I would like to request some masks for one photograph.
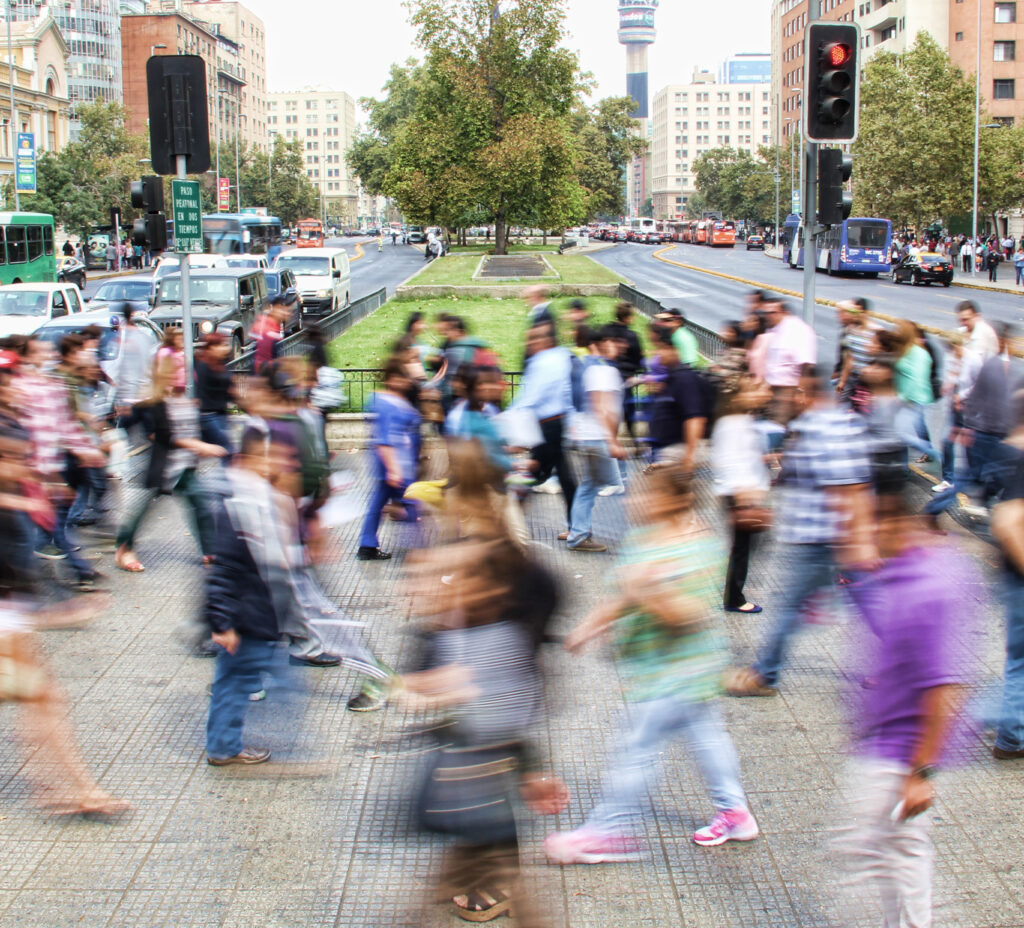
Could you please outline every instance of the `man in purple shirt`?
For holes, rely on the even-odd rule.
[[[960,591],[971,586],[970,579],[976,572],[969,560],[926,533],[903,496],[903,472],[876,474],[879,568],[859,577],[850,589],[864,620],[864,644],[852,652],[863,665],[855,677],[859,681],[854,722],[856,741],[849,792],[853,821],[842,842],[851,867],[861,878],[873,880],[879,890],[885,928],[930,928],[933,854],[928,811],[935,797],[934,779],[963,701],[963,688],[969,677],[971,631],[977,609]]]

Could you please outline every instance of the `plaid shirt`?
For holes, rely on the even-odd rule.
[[[32,443],[31,464],[44,479],[51,480],[64,471],[66,452],[80,453],[94,451],[95,447],[79,421],[75,418],[67,387],[61,379],[32,372],[27,372],[18,377],[19,405],[22,415],[22,424],[30,434]]]
[[[843,514],[837,510],[829,492],[831,488],[870,483],[870,445],[863,421],[856,414],[841,408],[810,409],[792,422],[783,455],[780,483],[780,516],[776,536],[780,541],[795,544],[829,544],[838,541],[845,527]]]

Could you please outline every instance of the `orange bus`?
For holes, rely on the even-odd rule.
[[[712,247],[734,247],[736,238],[735,231],[735,222],[726,220],[716,220],[714,221],[708,221],[709,231],[709,235],[708,244]]]
[[[705,220],[695,221],[691,226],[692,234],[692,242],[695,244],[707,244],[707,228],[710,223]]]
[[[324,247],[324,231],[322,221],[310,218],[298,221],[297,226],[296,247],[300,248],[309,247]]]

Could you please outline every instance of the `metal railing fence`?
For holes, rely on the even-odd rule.
[[[712,330],[688,320],[684,323],[687,328],[696,338],[700,354],[710,360],[715,360],[725,352],[727,346],[719,334]],[[619,299],[629,303],[642,315],[651,320],[666,308],[655,298],[625,284],[619,284]]]

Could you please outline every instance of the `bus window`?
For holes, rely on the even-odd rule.
[[[47,255],[54,255],[54,237],[53,228],[50,226],[43,226],[43,231],[44,253]]]
[[[854,248],[886,248],[887,228],[884,223],[859,223],[847,221],[847,244]]]
[[[25,263],[26,259],[26,245],[25,236],[26,230],[24,226],[12,226],[6,226],[7,259],[9,264]]]
[[[42,257],[43,253],[42,226],[30,225],[26,226],[28,261],[34,261]]]
[[[0,265],[6,265],[5,231],[5,227],[0,225]]]

